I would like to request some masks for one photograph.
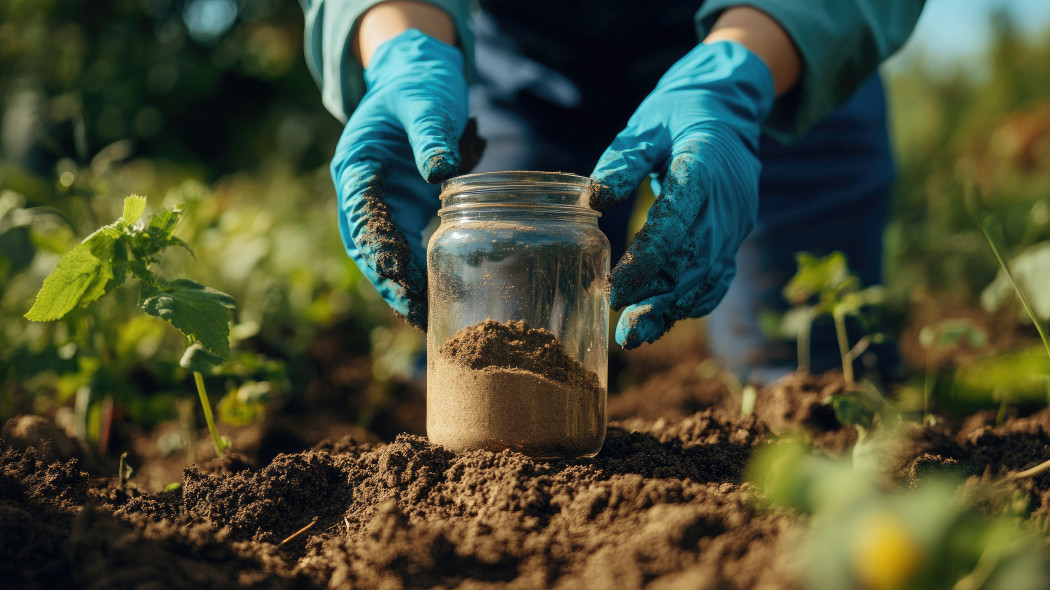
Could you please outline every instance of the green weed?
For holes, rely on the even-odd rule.
[[[24,316],[29,320],[43,322],[61,319],[74,310],[91,304],[125,283],[129,275],[141,282],[138,307],[146,313],[168,321],[186,335],[190,344],[180,363],[186,369],[192,372],[217,455],[221,454],[228,444],[217,432],[202,374],[211,371],[230,355],[229,324],[236,303],[230,295],[185,278],[168,280],[153,273],[150,268],[164,250],[175,245],[190,250],[187,244],[172,234],[181,216],[179,206],[159,212],[140,222],[146,207],[146,198],[132,195],[125,199],[122,218],[95,231],[62,257],[54,270],[44,281],[33,306]]]
[[[820,259],[808,252],[801,252],[796,255],[798,270],[783,289],[783,296],[795,307],[782,318],[785,331],[796,335],[798,346],[799,372],[810,372],[810,337],[813,321],[823,315],[831,315],[834,320],[844,379],[849,386],[855,384],[853,362],[873,342],[879,339],[878,335],[866,336],[853,345],[849,342],[846,330],[846,317],[864,317],[866,307],[881,303],[883,298],[881,288],[876,286],[861,289],[859,281],[849,270],[845,254],[836,251]]]

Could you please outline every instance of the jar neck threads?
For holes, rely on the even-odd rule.
[[[465,175],[443,182],[440,198],[443,206],[438,212],[441,217],[452,216],[459,218],[461,214],[469,217],[496,215],[514,215],[574,218],[580,217],[597,219],[601,214],[590,207],[590,201],[592,182],[589,178],[567,173],[523,172],[496,172]]]

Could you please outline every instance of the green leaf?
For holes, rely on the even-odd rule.
[[[31,321],[50,321],[59,319],[79,305],[85,305],[98,299],[124,279],[114,274],[114,259],[122,245],[117,243],[119,232],[109,225],[87,237],[82,243],[63,255],[55,269],[45,280],[32,307],[24,316]]]
[[[180,361],[180,366],[188,371],[206,374],[210,373],[217,367],[221,366],[223,362],[222,358],[205,350],[199,342],[195,342],[188,347],[185,352]]]
[[[171,238],[173,230],[177,225],[182,216],[181,203],[170,209],[166,209],[156,214],[151,216],[147,226],[147,231],[152,237],[167,239]]]
[[[783,289],[783,295],[790,303],[798,305],[803,304],[811,298],[825,291],[837,291],[848,285],[851,279],[845,254],[838,250],[822,258],[818,258],[807,252],[799,252],[796,256],[798,270]]]
[[[162,488],[162,493],[170,493],[179,491],[182,487],[182,482],[171,482]]]
[[[922,347],[928,350],[934,347],[945,350],[950,350],[961,346],[964,341],[968,341],[971,346],[978,349],[984,347],[987,342],[987,332],[981,327],[966,319],[951,319],[942,321],[935,326],[924,326],[919,335],[919,341]]]
[[[1050,241],[1046,241],[1027,249],[1008,263],[1017,283],[1030,299],[1031,306],[1036,315],[1044,321],[1050,321],[1050,287],[1047,282],[1047,278],[1050,274]],[[1015,289],[1006,271],[1001,269],[996,278],[981,294],[981,304],[986,311],[993,312],[997,311],[1008,301],[1012,301],[1015,296]]]
[[[229,340],[231,312],[235,307],[235,300],[227,294],[187,279],[180,279],[159,287],[144,286],[140,303],[140,307],[147,313],[167,320],[189,337],[199,342],[206,350],[223,358],[228,358],[230,354]]]
[[[182,213],[180,204],[169,210],[163,210],[151,216],[145,226],[140,228],[128,228],[129,246],[132,256],[137,262],[131,268],[132,273],[148,282],[153,282],[152,275],[148,269],[149,265],[155,261],[157,254],[171,246],[180,246],[186,248],[192,255],[192,251],[187,244],[172,234],[181,218]]]
[[[797,307],[789,310],[782,315],[782,322],[780,327],[782,336],[792,340],[796,340],[802,335],[810,331],[813,323],[815,314],[813,309],[806,307]]]
[[[1018,402],[1045,403],[1050,386],[1050,358],[1036,348],[1026,351],[1003,353],[994,356],[977,358],[970,361],[956,369],[952,386],[952,398],[967,403],[980,403],[989,404],[1006,399]]]
[[[122,222],[129,226],[133,225],[141,216],[145,209],[147,200],[144,196],[131,195],[125,198],[123,205],[123,209]]]
[[[196,256],[195,253],[188,243],[177,237],[171,236],[169,241],[169,245],[182,247],[184,249],[190,254],[190,256],[196,260]]]
[[[881,404],[870,394],[857,391],[833,395],[825,403],[831,405],[835,413],[837,419],[841,424],[870,429],[873,425]]]
[[[109,263],[112,273],[112,277],[105,287],[105,291],[108,292],[124,283],[126,279],[128,266],[129,262],[128,257],[127,239],[125,235],[121,235],[114,240],[112,251],[112,256]]]
[[[232,426],[241,427],[248,426],[262,419],[265,414],[265,403],[268,399],[271,388],[267,382],[249,382],[236,389],[232,390],[219,401],[217,408],[219,418],[222,422]]]

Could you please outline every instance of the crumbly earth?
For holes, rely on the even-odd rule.
[[[388,443],[344,437],[270,459],[234,457],[185,469],[180,491],[147,494],[131,484],[89,478],[76,460],[0,442],[0,586],[24,588],[81,587],[256,588],[795,588],[797,578],[790,557],[799,518],[788,513],[766,513],[753,506],[754,492],[743,480],[743,468],[757,445],[782,431],[803,430],[825,453],[844,454],[852,442],[852,430],[836,424],[821,399],[842,389],[839,376],[793,376],[758,393],[755,416],[740,417],[738,400],[730,389],[703,385],[696,369],[670,369],[654,356],[652,370],[622,373],[632,384],[609,404],[618,413],[601,453],[593,459],[559,462],[535,461],[516,453],[478,451],[457,455],[414,434],[401,434]],[[944,467],[962,468],[972,474],[968,484],[1034,465],[1050,454],[1050,408],[1031,413],[1015,410],[1001,426],[992,411],[948,419],[933,427],[915,427],[898,461],[897,483],[905,487]],[[1028,521],[1045,531],[1050,524],[1050,474],[1020,484],[1031,506]],[[647,391],[659,392],[647,405]]]

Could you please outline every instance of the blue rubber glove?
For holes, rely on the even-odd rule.
[[[629,198],[652,171],[661,176],[662,192],[648,212],[647,221],[610,274],[610,304],[615,310],[626,307],[619,320],[614,339],[627,350],[658,339],[679,319],[706,315],[722,300],[736,271],[735,254],[756,221],[759,166],[757,155],[761,125],[775,101],[772,74],[761,59],[736,42],[719,42],[698,46],[668,70],[600,159],[591,176],[599,186],[592,199],[593,206],[602,212]]]
[[[463,164],[458,143],[467,122],[467,89],[461,50],[428,36],[413,28],[379,45],[364,75],[368,90],[346,124],[330,167],[338,198],[340,232],[348,254],[395,312],[425,331],[427,320],[427,286],[422,232],[439,207],[437,183],[460,173]]]

